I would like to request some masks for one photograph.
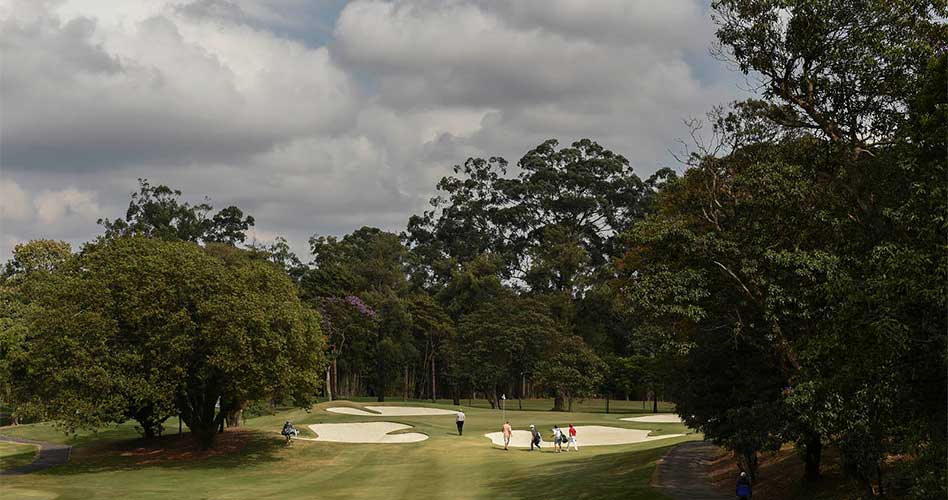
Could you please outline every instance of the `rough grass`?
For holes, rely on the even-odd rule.
[[[365,417],[338,415],[323,409],[340,403],[323,403],[309,411],[289,410],[248,420],[240,436],[238,445],[224,455],[187,453],[187,441],[176,436],[177,422],[166,424],[167,434],[151,443],[138,439],[133,423],[67,438],[47,424],[1,429],[4,434],[70,443],[76,446],[71,463],[27,476],[4,478],[1,494],[4,500],[21,498],[96,499],[148,499],[171,498],[183,500],[214,499],[419,499],[530,499],[583,498],[662,499],[661,495],[647,486],[656,460],[672,445],[699,435],[631,445],[582,448],[581,453],[541,453],[493,448],[484,433],[500,430],[502,419],[500,411],[462,405],[467,415],[463,438],[458,436],[452,416],[386,417],[391,421],[407,424],[430,437],[427,441],[408,444],[351,444],[296,441],[287,447],[279,433],[284,421],[291,420],[305,435],[311,423],[365,421]],[[568,414],[545,411],[512,411],[508,406],[507,417],[518,430],[535,423],[547,438],[553,424],[600,425],[651,429],[659,433],[688,432],[681,424],[637,424],[616,419],[634,414],[576,413]],[[551,401],[535,401],[530,408],[549,410]],[[454,408],[447,404],[413,402],[408,404]]]
[[[838,455],[832,447],[824,448],[822,464],[822,478],[812,485],[802,482],[804,463],[792,445],[784,445],[779,452],[772,454],[763,454],[760,459],[758,475],[754,490],[755,497],[777,500],[856,500],[863,497],[856,485],[842,475]],[[732,454],[728,453],[721,456],[712,466],[712,477],[718,490],[725,494],[733,494],[739,470],[737,463]]]

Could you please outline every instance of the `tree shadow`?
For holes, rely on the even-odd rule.
[[[541,500],[552,498],[647,499],[664,498],[648,485],[656,461],[666,453],[667,447],[638,451],[604,454],[588,457],[570,456],[554,463],[545,460],[547,453],[538,454],[538,463],[524,472],[513,473],[487,486],[497,493],[493,496]]]
[[[199,450],[188,432],[181,436],[164,436],[150,440],[138,439],[108,443],[101,446],[81,449],[72,456],[68,464],[36,472],[35,474],[58,476],[67,476],[93,473],[126,471],[156,468],[171,470],[196,469],[229,469],[263,464],[278,461],[281,451],[288,448],[284,438],[276,434],[246,430],[220,434],[214,448],[206,451]]]

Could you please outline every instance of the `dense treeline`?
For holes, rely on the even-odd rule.
[[[722,0],[713,3],[720,44],[716,52],[762,83],[760,98],[714,109],[705,121],[692,121],[694,145],[681,159],[688,165],[681,177],[666,168],[644,180],[635,175],[627,159],[587,139],[562,147],[552,139],[527,152],[513,168],[503,158],[470,158],[441,181],[427,211],[411,218],[401,235],[366,226],[341,237],[314,235],[307,258],[294,255],[284,239],[265,246],[243,244],[254,220],[231,206],[211,216],[212,206],[182,203],[179,192],[142,181],[124,219],[103,220],[104,234],[74,255],[66,244],[39,240],[18,246],[0,285],[0,363],[3,396],[22,416],[58,419],[71,428],[136,419],[148,437],[170,416],[180,415],[207,446],[218,428],[239,423],[240,412],[253,401],[291,400],[304,407],[316,397],[485,398],[495,407],[500,398],[552,397],[554,410],[569,411],[576,399],[591,397],[670,399],[688,424],[737,454],[743,468],[754,475],[759,454],[793,442],[805,460],[807,481],[819,478],[824,447],[837,449],[846,472],[872,497],[895,490],[915,498],[944,498],[948,423],[946,317],[948,66],[945,6],[935,2],[842,2]]]

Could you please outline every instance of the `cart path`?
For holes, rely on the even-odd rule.
[[[0,441],[22,444],[31,444],[39,446],[40,448],[36,458],[32,463],[6,470],[0,470],[0,476],[20,475],[42,470],[67,463],[69,459],[71,451],[71,446],[58,443],[45,442],[4,436],[0,436]]]
[[[720,449],[711,443],[702,441],[691,441],[676,446],[659,461],[654,474],[652,483],[655,488],[675,500],[728,500],[732,498],[723,495],[713,487],[710,480],[709,471],[711,462],[720,455]]]

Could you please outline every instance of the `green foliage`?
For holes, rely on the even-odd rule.
[[[71,247],[67,242],[50,240],[34,240],[27,243],[19,244],[14,247],[12,258],[6,263],[1,278],[5,281],[14,280],[18,277],[39,272],[53,272],[71,256],[72,252]]]
[[[862,1],[841,2],[826,0],[717,0],[712,2],[713,16],[718,25],[719,55],[735,62],[745,74],[753,73],[762,77],[765,96],[787,106],[774,106],[772,115],[784,127],[818,132],[833,142],[860,151],[890,144],[906,120],[905,107],[909,93],[925,78],[924,69],[937,52],[943,49],[947,34],[944,22],[948,9],[944,2],[928,0]]]
[[[603,363],[595,353],[577,336],[566,336],[562,338],[555,339],[548,346],[544,356],[536,363],[534,378],[538,384],[550,390],[558,396],[565,397],[568,402],[568,411],[572,411],[574,400],[592,396],[602,384],[602,378],[605,367]]]
[[[161,185],[152,185],[145,179],[139,179],[140,188],[138,193],[132,193],[130,203],[124,219],[99,219],[98,223],[106,229],[104,238],[113,238],[123,236],[140,235],[168,240],[178,240],[198,242],[220,242],[234,245],[244,242],[246,238],[245,232],[254,225],[254,217],[245,216],[237,206],[229,206],[210,216],[213,207],[206,202],[196,205],[177,201],[183,192]]]
[[[11,320],[21,333],[18,349],[4,352],[18,400],[28,401],[70,430],[97,427],[137,419],[147,436],[154,434],[165,419],[179,413],[203,445],[211,446],[216,429],[230,406],[275,395],[292,398],[297,405],[308,406],[319,387],[323,358],[318,314],[300,304],[294,284],[276,266],[230,246],[203,248],[188,242],[169,242],[145,237],[119,237],[88,246],[59,270],[26,279],[14,295],[26,308]],[[220,397],[221,411],[214,409]]]

